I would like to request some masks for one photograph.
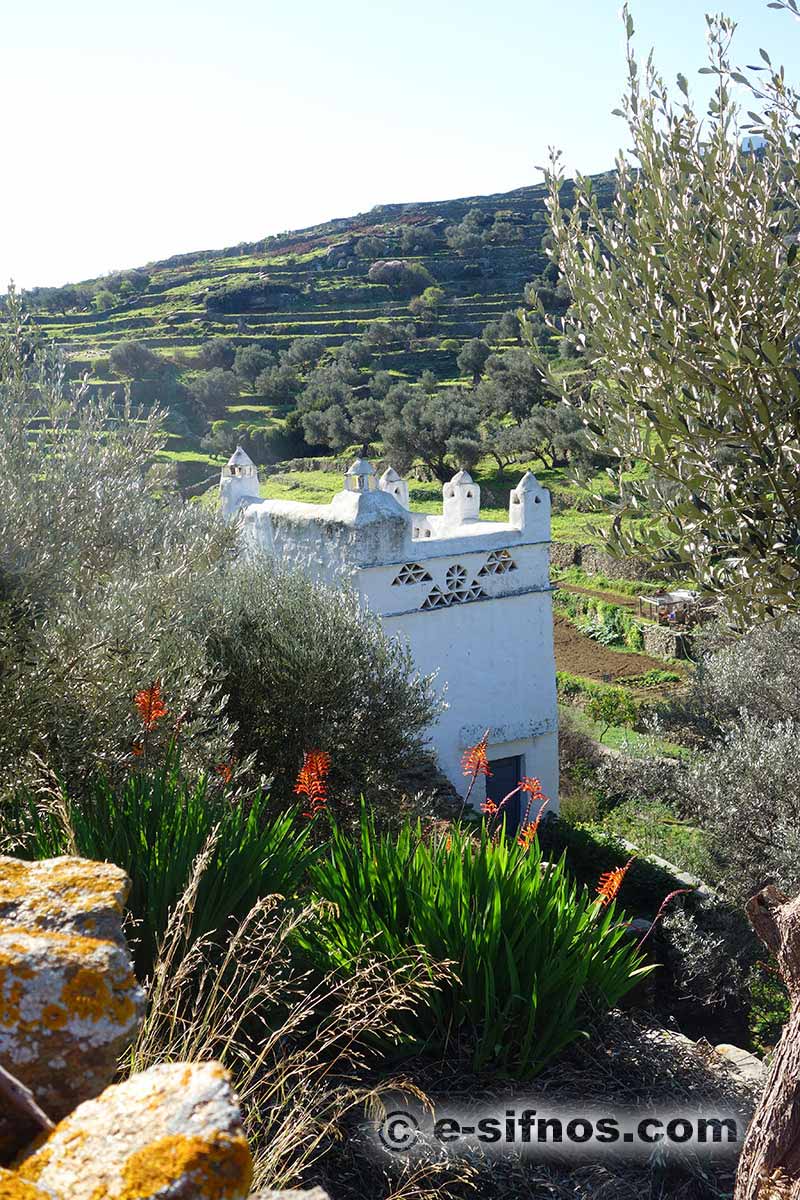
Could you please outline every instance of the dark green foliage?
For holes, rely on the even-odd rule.
[[[234,364],[236,352],[236,347],[230,338],[220,337],[214,337],[202,345],[198,357],[200,365],[207,370],[218,369],[230,370]]]
[[[260,373],[256,381],[256,390],[265,403],[277,406],[289,406],[294,404],[302,388],[302,383],[295,368],[290,363],[282,363],[277,366],[269,367]]]
[[[493,410],[499,415],[510,413],[518,424],[526,419],[535,407],[544,403],[552,397],[552,391],[543,383],[540,373],[531,360],[530,355],[520,349],[511,349],[501,353],[495,353],[487,360],[486,369],[487,378],[494,385]]]
[[[234,922],[242,920],[259,897],[275,894],[293,897],[298,892],[309,861],[308,828],[293,810],[274,817],[268,814],[269,797],[260,791],[245,798],[231,793],[219,779],[203,775],[191,782],[182,775],[178,754],[172,753],[160,769],[133,771],[123,783],[114,783],[100,774],[89,782],[78,802],[63,796],[64,811],[77,853],[87,858],[111,861],[127,872],[132,884],[127,906],[134,923],[130,933],[137,975],[142,979],[150,975],[170,914],[187,888],[195,861],[211,839],[211,859],[200,881],[192,924],[193,939],[210,935],[221,945]],[[16,798],[23,815],[20,825],[29,817],[29,836],[24,844],[25,852],[43,858],[68,852],[66,832],[58,820],[37,814],[34,798],[20,796]]]
[[[319,361],[324,351],[324,347],[317,338],[309,337],[300,337],[293,340],[291,344],[282,354],[282,360],[295,368],[305,371],[316,365]]]
[[[252,391],[256,392],[256,381],[262,372],[275,365],[275,359],[273,354],[262,347],[255,345],[238,348],[235,353],[234,364],[234,372],[241,380],[249,385]]]
[[[142,378],[155,373],[164,366],[163,361],[143,344],[134,340],[125,340],[116,344],[109,353],[109,364],[117,375],[123,375],[132,378]]]
[[[199,414],[208,421],[220,418],[224,415],[229,404],[233,402],[238,395],[238,381],[234,372],[218,367],[201,372],[190,381],[188,388],[190,401]]]
[[[457,358],[457,363],[460,373],[471,376],[474,386],[478,383],[484,367],[491,352],[490,348],[482,339],[474,338],[465,342]]]
[[[480,410],[473,394],[462,389],[449,389],[430,395],[400,383],[388,393],[384,404],[385,416],[381,432],[386,453],[398,470],[406,470],[417,457],[426,465],[436,479],[445,483],[459,466],[472,466],[482,452],[479,441]]]
[[[564,855],[568,872],[580,884],[594,894],[601,874],[622,867],[631,857],[631,851],[614,835],[573,825],[558,817],[551,816],[540,825],[539,836],[543,857],[548,860],[559,859]],[[644,859],[634,859],[625,879],[619,902],[626,912],[634,916],[654,917],[666,895],[685,885],[676,876]]]
[[[773,962],[759,964],[754,970],[750,980],[750,993],[751,1001],[748,1016],[748,1025],[752,1041],[753,1048],[757,1054],[765,1055],[773,1051],[779,1040],[790,1011],[790,1002],[787,990],[778,972],[777,965]]]
[[[466,1047],[477,1072],[489,1068],[520,1077],[533,1075],[552,1057],[581,1034],[590,1012],[612,1006],[635,984],[641,960],[614,907],[603,908],[570,881],[561,862],[541,870],[542,853],[535,842],[528,850],[503,837],[495,845],[484,827],[477,838],[455,826],[446,834],[424,839],[420,828],[405,824],[399,834],[377,835],[372,818],[362,809],[360,839],[335,825],[328,854],[312,867],[313,888],[332,906],[321,913],[317,930],[305,943],[322,967],[347,972],[366,953],[380,952],[400,961],[408,950],[419,946],[433,962],[453,962],[457,978],[430,994],[403,1022],[408,1035],[429,1048]]]

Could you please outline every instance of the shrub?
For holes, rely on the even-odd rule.
[[[633,728],[637,718],[637,709],[635,703],[625,689],[620,687],[610,687],[602,694],[591,698],[586,708],[587,715],[604,726],[599,738],[601,742],[611,726]]]
[[[362,811],[360,842],[334,825],[329,853],[312,868],[313,883],[321,898],[332,905],[321,913],[315,933],[305,944],[320,964],[349,973],[367,952],[401,958],[413,947],[422,947],[429,963],[454,962],[458,978],[433,991],[403,1023],[406,1032],[422,1044],[440,1049],[458,1040],[469,1043],[474,1070],[490,1066],[520,1076],[532,1074],[580,1034],[592,1006],[611,1007],[637,981],[641,960],[611,904],[604,908],[594,896],[578,890],[568,879],[562,861],[542,870],[542,854],[535,840],[527,849],[511,839],[492,840],[484,826],[477,840],[458,826],[424,841],[420,827],[406,823],[398,835],[377,836],[372,819]]]
[[[204,638],[213,675],[221,674],[228,697],[226,711],[237,726],[234,742],[239,756],[253,755],[260,770],[274,776],[273,795],[288,798],[304,751],[313,745],[333,754],[332,794],[381,796],[419,756],[424,736],[438,709],[431,680],[419,677],[405,643],[385,636],[379,618],[361,611],[355,594],[328,588],[267,562],[242,562],[207,580],[206,594],[196,600],[192,636]]]
[[[606,810],[626,801],[644,801],[659,804],[677,805],[683,813],[692,813],[692,807],[688,790],[688,768],[686,763],[678,758],[652,755],[637,757],[625,755],[604,756],[595,773],[595,784],[604,796],[604,806]]]
[[[437,282],[427,269],[418,262],[399,260],[382,260],[372,264],[367,277],[371,283],[387,284],[397,294],[409,297],[418,295]]]
[[[161,768],[132,772],[120,786],[101,774],[92,779],[77,803],[63,793],[57,811],[63,813],[65,823],[54,815],[38,814],[32,797],[18,797],[22,813],[29,816],[30,835],[24,843],[26,852],[43,858],[73,850],[84,857],[111,861],[127,872],[132,884],[127,906],[134,922],[131,940],[138,977],[150,975],[171,914],[190,882],[195,861],[209,843],[208,867],[198,885],[191,935],[219,942],[228,935],[231,921],[242,920],[260,897],[277,894],[294,896],[300,887],[310,856],[307,825],[300,827],[293,811],[268,819],[268,796],[261,790],[245,798],[231,794],[221,777],[203,775],[191,782],[181,774],[179,756],[173,752]]]
[[[133,378],[139,378],[156,373],[164,366],[163,361],[141,342],[131,339],[120,341],[111,349],[109,356],[109,362],[115,373]]]
[[[792,718],[779,720],[749,718],[733,726],[715,748],[695,761],[688,782],[689,795],[693,796],[699,818],[710,833],[713,860],[728,894],[745,901],[769,881],[793,895],[800,887],[800,722]]]
[[[617,836],[598,829],[572,825],[559,817],[551,817],[542,823],[539,833],[539,839],[544,857],[550,861],[564,856],[567,871],[578,883],[592,889],[599,873],[620,868],[630,859],[631,851]],[[635,859],[626,875],[624,888],[619,899],[626,911],[639,916],[655,916],[665,895],[683,885],[676,876],[645,859]]]
[[[191,380],[188,386],[191,401],[201,417],[208,421],[224,416],[227,408],[239,395],[239,384],[237,376],[231,370],[215,367],[211,369],[200,372]]]
[[[694,1002],[712,1006],[731,1005],[744,1009],[750,1002],[750,975],[763,949],[742,911],[716,901],[694,898],[691,911],[681,907],[666,916],[662,924],[662,940],[673,986],[678,996]]]

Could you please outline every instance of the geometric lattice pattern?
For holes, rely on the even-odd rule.
[[[476,580],[469,582],[467,569],[460,564],[453,564],[446,572],[446,590],[442,590],[438,585],[431,589],[420,607],[427,610],[448,607],[452,605],[485,598],[486,594]]]
[[[448,568],[446,575],[446,579],[449,590],[456,592],[466,589],[467,573],[467,569],[458,563]]]
[[[408,563],[403,565],[395,579],[392,582],[392,586],[396,586],[414,584],[426,582],[432,582],[432,577],[420,564],[414,563]]]
[[[478,575],[481,577],[492,575],[504,574],[517,568],[508,548],[490,552],[483,567],[479,570]]]

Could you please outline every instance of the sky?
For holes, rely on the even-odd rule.
[[[223,247],[370,209],[374,204],[444,199],[497,192],[539,182],[549,144],[562,149],[568,170],[607,170],[626,136],[622,122],[611,115],[624,86],[624,42],[617,0],[123,0],[0,0],[0,73],[4,90],[0,192],[0,289],[12,278],[18,286],[61,285],[191,250]],[[719,7],[739,22],[735,59],[752,63],[763,45],[800,80],[800,23],[758,0],[631,0],[641,53],[654,46],[659,67],[669,80],[682,70],[702,96],[706,10]]]

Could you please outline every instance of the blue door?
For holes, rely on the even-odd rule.
[[[486,796],[499,806],[507,795],[517,787],[522,778],[522,756],[512,756],[489,761],[489,767],[491,774],[486,780]],[[505,816],[506,831],[513,834],[518,829],[521,818],[520,794],[516,793],[505,805],[502,812]]]

